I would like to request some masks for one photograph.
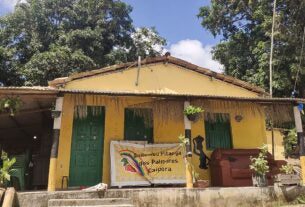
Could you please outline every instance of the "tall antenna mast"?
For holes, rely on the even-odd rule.
[[[273,86],[272,88],[273,84],[272,75],[273,74],[272,70],[273,66],[272,68],[273,58],[273,51],[274,35],[274,27],[275,21],[276,5],[276,0],[274,0],[273,5],[273,13],[272,24],[271,41],[270,59],[269,64],[269,68],[270,76],[269,74],[270,82],[270,95],[272,98],[273,94]]]

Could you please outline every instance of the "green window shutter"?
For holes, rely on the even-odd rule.
[[[218,148],[227,149],[232,149],[231,128],[229,116],[228,114],[220,114],[216,113],[214,114],[209,114],[208,118],[209,117],[213,119],[209,119],[205,121],[206,141],[206,145],[208,150],[213,150]]]
[[[153,114],[152,109],[142,108],[126,108],[125,111],[124,133],[124,136],[125,140],[140,141],[148,141],[148,143],[152,143],[153,141]]]

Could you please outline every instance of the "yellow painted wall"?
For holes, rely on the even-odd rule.
[[[132,106],[142,103],[148,103],[155,100],[151,98],[133,97],[107,97],[86,95],[85,100],[87,105],[105,105],[105,127],[104,144],[103,167],[103,182],[110,183],[110,154],[109,149],[111,140],[122,140],[124,136],[124,108]],[[255,148],[263,144],[266,140],[264,117],[258,113],[254,115],[248,107],[239,107],[239,111],[237,114],[236,109],[230,108],[234,106],[229,104],[229,107],[215,107],[211,112],[225,113],[229,113],[231,118],[231,123],[233,143],[233,148]],[[75,95],[71,95],[65,94],[64,100],[61,131],[60,136],[58,157],[56,175],[56,187],[60,189],[62,176],[69,176],[69,170],[71,149],[71,145],[73,118],[73,112],[76,101]],[[183,114],[180,118],[170,119],[164,122],[164,113],[162,117],[159,111],[154,110],[154,143],[177,143],[179,134],[184,134],[184,127]],[[192,137],[195,137],[199,135],[205,137],[204,124],[203,119],[199,119],[196,123],[192,124]],[[197,155],[193,155],[192,161],[197,170],[200,174],[202,178],[208,179],[210,175],[208,170],[202,170],[198,169],[199,163],[199,158]],[[240,122],[236,122],[234,117],[241,112],[243,115],[243,120]],[[211,152],[204,149],[208,156],[210,156]],[[184,112],[181,109],[181,114]]]
[[[235,108],[231,107],[224,108],[218,107],[214,108],[212,112],[215,113],[227,113],[230,115],[231,131],[233,146],[234,149],[243,149],[256,148],[266,143],[265,119],[263,115],[258,113],[254,114],[250,111],[252,110],[246,106],[244,108],[240,108],[238,113]],[[204,120],[202,119],[192,125],[192,139],[199,135],[203,136],[205,139],[205,133]],[[209,170],[205,170],[199,169],[199,156],[193,154],[192,161],[195,168],[196,172],[199,172],[201,179],[210,179],[210,174]],[[206,149],[206,143],[203,144],[205,154],[206,153],[209,158],[213,152]],[[239,122],[236,121],[235,118],[236,115],[240,115],[242,113],[244,118]]]
[[[182,93],[198,95],[215,95],[228,96],[251,97],[257,97],[258,95],[253,92],[237,86],[215,79],[209,77],[187,69],[171,64],[167,64],[159,63],[160,64],[146,65],[140,69],[139,82],[138,86],[135,85],[137,74],[137,68],[135,67],[122,71],[98,75],[73,81],[66,84],[65,89],[97,90],[118,91],[128,91],[132,92],[136,91],[145,92]]]
[[[281,131],[280,129],[274,129],[274,155],[276,160],[285,160],[284,151],[284,147],[283,142],[284,136]],[[270,130],[267,130],[266,132],[267,136],[267,140],[268,150],[271,154],[272,152],[272,134]]]

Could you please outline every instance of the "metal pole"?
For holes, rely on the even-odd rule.
[[[274,135],[274,130],[273,123],[271,120],[271,129],[272,143],[272,155],[274,159],[275,155],[275,152],[274,147],[275,149]]]
[[[273,7],[273,14],[272,25],[271,40],[271,44],[270,57],[269,66],[270,78],[269,76],[270,80],[270,95],[272,98],[273,94],[273,90],[272,86],[273,82],[272,77],[272,70],[273,56],[273,52],[274,36],[274,28],[275,20],[276,4],[276,0],[274,0]]]
[[[138,63],[137,76],[135,84],[137,87],[139,84],[139,78],[141,66],[141,56],[138,56]]]
[[[271,48],[270,52],[269,69],[269,73],[270,71],[269,77],[270,81],[269,85],[270,89],[270,97],[273,97],[273,77],[272,79],[273,73],[272,69],[273,59],[273,54],[274,36],[274,28],[275,20],[276,4],[276,0],[274,0],[273,5],[273,14],[272,23],[271,40]],[[271,117],[271,126],[272,144],[272,154],[274,158],[274,139],[273,122]]]

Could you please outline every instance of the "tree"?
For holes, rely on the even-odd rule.
[[[225,66],[225,73],[260,86],[268,90],[269,84],[269,70],[270,42],[272,19],[272,15],[273,1],[267,0],[238,0],[234,1],[216,0],[212,0],[210,6],[201,7],[198,16],[202,21],[202,26],[210,31],[214,36],[219,35],[223,36],[223,41],[216,45],[213,51],[213,57]],[[305,2],[301,0],[291,1],[277,0],[276,16],[273,68],[274,74],[273,78],[274,80],[273,85],[275,96],[290,96],[293,89],[297,71],[299,67],[303,32],[305,24],[305,17],[303,14],[305,7]],[[305,97],[305,73],[304,66],[302,63],[299,77],[297,80],[297,89],[301,97]]]
[[[138,28],[136,28],[134,32],[131,34],[132,44],[128,47],[115,47],[113,51],[109,55],[109,59],[113,59],[110,62],[114,64],[119,63],[126,62],[131,60],[135,60],[139,55],[143,58],[148,57],[153,57],[160,56],[165,50],[166,40],[162,37],[159,34],[154,27],[150,28],[142,27]]]
[[[47,81],[62,76],[66,76],[74,72],[80,72],[85,70],[94,69],[109,65],[115,63],[135,60],[138,54],[135,53],[135,42],[133,36],[137,32],[132,24],[132,20],[129,15],[132,10],[130,6],[118,0],[107,0],[103,1],[97,0],[29,0],[17,4],[13,13],[0,17],[0,82],[5,85],[46,85]],[[164,47],[165,43],[155,30],[151,30],[156,34],[156,38]],[[153,55],[159,55],[159,52],[154,50]],[[149,38],[150,32],[145,35]]]

